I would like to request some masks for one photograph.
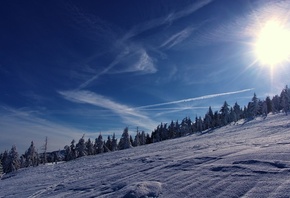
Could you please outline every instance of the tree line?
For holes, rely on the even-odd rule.
[[[241,119],[253,119],[258,116],[262,116],[266,117],[269,113],[276,113],[283,112],[287,115],[290,109],[290,90],[287,85],[281,92],[280,95],[275,95],[272,99],[268,96],[265,100],[261,100],[254,94],[251,101],[247,105],[242,108],[236,102],[232,107],[225,101],[219,110],[215,111],[214,112],[210,106],[207,112],[203,117],[199,116],[193,121],[188,117],[185,117],[181,122],[172,120],[170,124],[162,123],[155,128],[150,134],[137,130],[134,138],[128,133],[128,127],[125,128],[119,141],[117,139],[114,134],[107,137],[107,140],[104,140],[101,134],[93,141],[89,138],[86,142],[84,135],[78,141],[72,140],[70,145],[66,145],[62,151],[55,151],[47,154],[47,137],[45,140],[42,153],[37,153],[33,140],[25,153],[19,157],[15,144],[13,145],[10,151],[5,150],[4,152],[0,153],[0,174],[5,173],[13,172],[21,168],[33,166],[37,166],[48,162],[67,161],[73,160],[77,158],[89,155],[94,155],[121,150],[153,143],[175,138],[181,137],[206,130],[212,129],[225,126],[231,123],[235,123]]]

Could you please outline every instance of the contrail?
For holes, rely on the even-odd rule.
[[[160,103],[156,104],[148,105],[137,107],[134,109],[145,109],[147,108],[160,106],[174,104],[182,103],[187,102],[199,100],[208,99],[216,97],[224,96],[227,95],[236,94],[253,90],[255,88],[252,88],[248,89],[240,90],[238,91],[228,92],[216,94],[207,95],[198,97],[185,99],[181,100],[173,101],[164,103]]]
[[[120,61],[127,53],[122,53],[118,55],[114,61],[109,64],[109,66],[104,69],[104,70],[97,74],[92,77],[85,82],[80,85],[77,89],[78,90],[82,89],[86,87],[95,80],[99,78],[100,76],[105,74],[111,69],[117,65]]]

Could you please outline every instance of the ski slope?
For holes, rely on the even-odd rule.
[[[15,173],[5,175],[0,182],[0,197],[28,197],[32,198],[45,197],[112,197],[116,198],[155,197],[177,198],[186,197],[290,197],[290,117],[283,114],[269,115],[266,119],[260,118],[244,123],[240,121],[238,125],[231,125],[202,133],[180,138],[120,151],[93,156],[83,157],[73,161],[50,165],[43,165],[33,168],[22,169]]]

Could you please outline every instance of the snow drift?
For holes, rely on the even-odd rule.
[[[290,126],[289,117],[281,114],[277,115],[269,115],[266,119],[260,118],[247,122],[240,122],[234,125],[230,125],[217,129],[172,140],[94,156],[88,156],[64,163],[49,165],[42,165],[38,167],[22,169],[16,172],[5,175],[0,182],[0,197],[28,197],[32,198],[41,197],[121,197],[127,198],[164,197],[273,197],[290,197]]]

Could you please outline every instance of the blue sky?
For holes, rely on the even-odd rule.
[[[277,66],[271,73],[269,68],[261,66],[254,54],[253,44],[263,23],[273,16],[281,17],[288,25],[290,1],[242,0],[228,0],[178,1],[132,0],[114,1],[108,0],[92,1],[18,1],[12,0],[0,2],[0,88],[1,92],[0,103],[0,150],[10,149],[14,143],[22,153],[29,147],[31,139],[35,141],[39,151],[47,135],[50,150],[61,149],[73,139],[78,140],[84,133],[86,138],[96,138],[100,133],[105,136],[114,134],[119,135],[127,125],[133,135],[136,127],[149,133],[159,124],[181,119],[189,115],[193,120],[196,116],[203,116],[210,106],[217,111],[225,100],[232,106],[236,101],[242,106],[246,105],[255,92],[260,99],[277,94],[289,81],[289,68],[286,64]]]

